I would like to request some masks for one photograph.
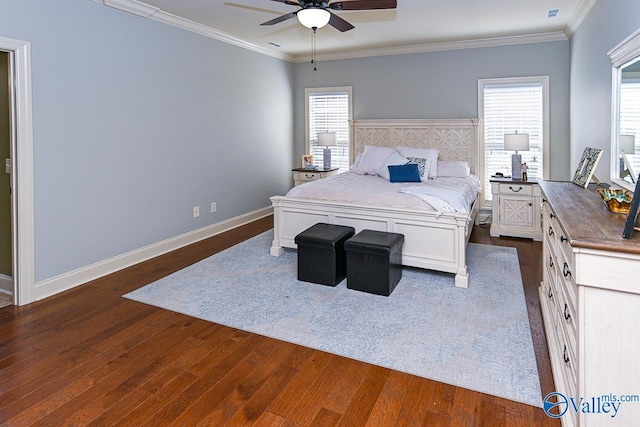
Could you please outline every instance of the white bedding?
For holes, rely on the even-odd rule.
[[[287,193],[287,197],[296,198],[322,200],[357,204],[436,211],[440,214],[447,212],[468,213],[480,189],[480,183],[477,177],[472,175],[463,178],[439,177],[423,183],[392,183],[378,176],[368,175],[360,175],[350,171],[323,179],[307,183],[294,187]]]

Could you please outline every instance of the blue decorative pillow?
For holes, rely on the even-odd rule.
[[[388,166],[390,177],[390,182],[421,182],[418,166],[417,164],[407,164],[403,165],[390,165]]]

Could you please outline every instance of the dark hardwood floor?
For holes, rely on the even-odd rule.
[[[11,306],[0,309],[0,424],[12,426],[42,425],[149,426],[235,425],[292,426],[320,425],[331,426],[521,426],[560,426],[559,422],[546,416],[541,409],[233,329],[127,300],[122,295],[270,228],[272,216],[137,265],[44,300],[22,307]],[[541,276],[541,244],[526,240],[489,237],[488,229],[475,227],[472,242],[496,245],[515,246],[518,250],[543,396],[554,389],[537,294]]]

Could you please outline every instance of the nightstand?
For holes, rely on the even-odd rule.
[[[491,190],[493,200],[492,215],[492,223],[490,231],[490,235],[494,237],[507,236],[530,238],[538,241],[542,241],[541,210],[541,191],[536,178],[525,181],[508,178],[490,178]]]
[[[294,187],[303,183],[313,181],[335,175],[339,173],[339,168],[323,169],[312,169],[296,168],[291,170],[293,173]]]

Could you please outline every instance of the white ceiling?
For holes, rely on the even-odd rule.
[[[325,59],[344,57],[370,56],[376,54],[435,50],[483,44],[504,44],[565,38],[572,33],[596,0],[398,0],[397,10],[339,11],[335,13],[355,26],[352,30],[342,33],[330,26],[318,30],[316,42],[318,58]],[[311,51],[312,31],[300,25],[296,18],[271,26],[260,26],[261,23],[296,10],[297,7],[270,0],[145,0],[142,5],[134,0],[96,0],[109,5],[131,3],[135,6],[152,6],[149,17],[185,27],[195,23],[202,34],[211,29],[214,37],[225,38],[254,49],[293,61],[308,60]],[[559,9],[557,16],[552,18],[547,16],[550,9]],[[281,47],[274,47],[268,43],[276,43]]]

